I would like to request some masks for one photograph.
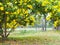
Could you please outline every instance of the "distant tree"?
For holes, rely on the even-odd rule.
[[[60,5],[60,1],[58,0],[54,1],[52,4],[51,2],[52,6],[51,5],[52,9],[52,10],[49,14],[46,19],[49,21],[52,21],[50,22],[54,24],[53,25],[57,31],[58,29],[59,31],[58,27],[60,27],[60,7],[59,9]]]

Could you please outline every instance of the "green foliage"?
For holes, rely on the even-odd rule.
[[[5,2],[4,1],[0,2],[0,13],[1,14],[0,17],[1,18],[0,21],[2,23],[2,25],[4,25],[4,22],[3,21],[4,21],[4,15],[6,15],[6,26],[7,26],[7,28],[11,28],[15,26],[15,28],[20,25],[23,25],[23,26],[30,25],[33,23],[34,26],[34,21],[35,21],[34,16],[33,16],[28,12],[28,8],[30,10],[30,9],[33,9],[32,5],[30,3],[32,2],[30,0],[28,1],[26,0],[26,1],[24,0],[24,1],[20,0],[19,1],[17,0],[12,1],[12,0],[9,1],[6,0]],[[2,28],[4,28],[4,26]],[[3,23],[2,22],[3,22]]]

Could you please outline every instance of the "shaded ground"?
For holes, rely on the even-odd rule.
[[[27,32],[23,31],[19,31],[21,32],[19,34],[18,31],[16,32],[14,32],[9,35],[8,40],[6,40],[3,44],[0,40],[0,45],[60,45],[60,31],[45,31],[47,32],[40,31],[36,31],[38,32],[34,31],[25,31]]]

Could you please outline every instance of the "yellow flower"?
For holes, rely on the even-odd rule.
[[[26,15],[28,12],[28,10],[26,10],[25,13]]]
[[[17,12],[18,15],[21,11],[21,9],[18,9]]]
[[[30,1],[32,0],[28,0],[28,2]]]
[[[0,4],[1,5],[2,5],[1,1]]]
[[[56,27],[60,25],[60,19],[57,19],[54,23],[55,28]]]
[[[29,14],[26,14],[26,18],[28,15]]]
[[[42,6],[45,6],[50,3],[47,1],[42,1]]]
[[[11,26],[8,22],[7,24],[7,28],[10,28]]]
[[[20,0],[20,4],[18,5],[22,5],[23,4],[23,0]]]
[[[28,8],[33,9],[32,5],[27,5]]]
[[[27,5],[27,3],[24,3],[24,5]]]
[[[5,14],[9,14],[9,12],[5,12]]]
[[[9,5],[12,3],[10,2],[6,3]]]
[[[4,10],[4,7],[0,7],[0,10]]]
[[[59,12],[60,12],[60,8],[56,11]]]
[[[48,18],[47,16],[46,20],[50,20],[49,16]]]
[[[58,21],[55,21],[54,24],[55,27],[57,27]]]
[[[6,24],[9,25],[9,23]]]
[[[15,1],[15,5],[17,2],[18,1]]]
[[[16,24],[16,20],[12,20],[14,21],[11,23]]]
[[[25,14],[21,13],[20,15],[23,16]]]
[[[29,22],[28,17],[27,19],[26,17],[25,22],[26,20],[28,24]]]
[[[56,6],[53,6],[53,8],[58,8],[57,4]]]
[[[46,7],[45,11],[47,12],[48,11]]]
[[[52,13],[49,13],[46,18],[46,20],[50,20]]]
[[[25,9],[22,9],[23,12],[25,12]]]
[[[24,0],[24,2],[27,2],[27,0]]]
[[[30,20],[36,21],[34,20],[36,19],[32,16],[30,16]]]
[[[18,24],[13,27],[15,28],[19,25]]]
[[[16,12],[15,12],[11,14],[16,14]]]

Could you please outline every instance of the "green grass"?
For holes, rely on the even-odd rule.
[[[32,31],[28,30],[30,31],[15,31],[10,34],[7,41],[7,42],[11,43],[10,42],[20,43],[22,45],[60,45],[60,31],[36,31],[30,30]]]

